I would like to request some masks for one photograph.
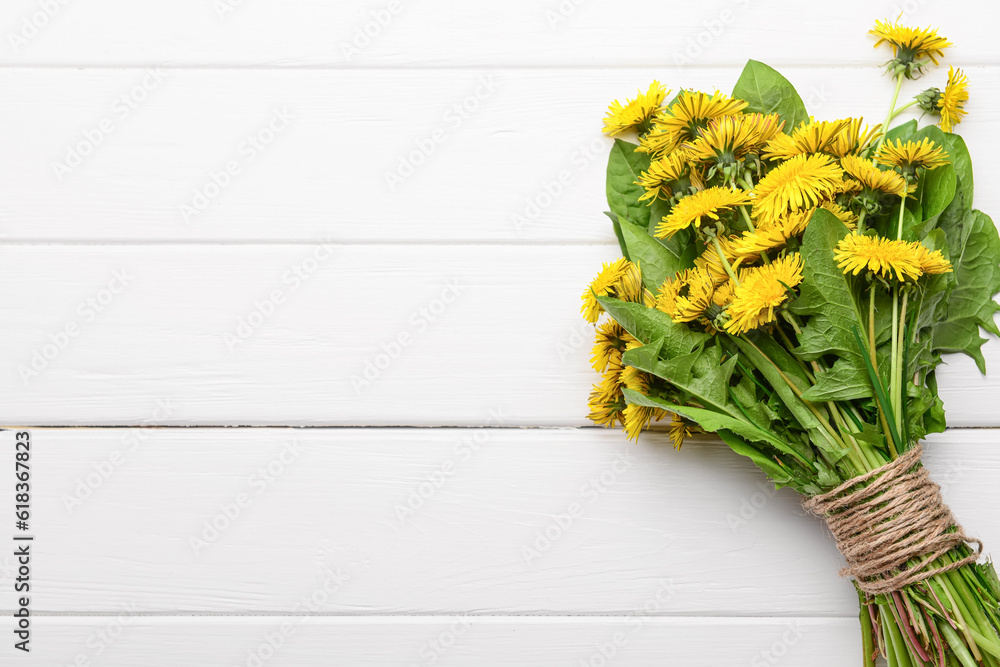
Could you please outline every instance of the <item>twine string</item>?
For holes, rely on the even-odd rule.
[[[918,444],[895,460],[879,468],[849,480],[828,492],[806,500],[803,504],[808,511],[824,519],[848,565],[839,574],[854,577],[859,588],[871,595],[890,593],[908,585],[977,561],[983,550],[983,542],[965,534],[942,499],[940,488],[931,478],[921,462],[922,447]],[[977,544],[975,552],[959,560],[937,567],[931,567],[934,561],[962,544]],[[907,562],[921,560],[919,565],[908,567]]]

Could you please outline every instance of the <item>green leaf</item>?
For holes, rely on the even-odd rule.
[[[956,283],[946,298],[947,314],[944,320],[933,326],[933,346],[937,352],[963,352],[975,360],[981,372],[985,373],[985,361],[980,348],[986,340],[980,336],[979,326],[996,335],[1000,334],[993,317],[1000,308],[992,299],[1000,290],[1000,267],[997,262],[1000,255],[1000,238],[991,218],[980,211],[969,211],[960,225],[946,231]]]
[[[918,124],[916,120],[914,119],[889,130],[886,134],[886,140],[894,140],[907,141],[916,133]]]
[[[738,383],[730,388],[731,401],[735,404],[749,421],[767,430],[779,437],[777,430],[783,424],[774,425],[773,422],[780,419],[776,412],[772,410],[759,394],[758,387],[753,378],[747,375],[743,375]],[[737,361],[737,366],[742,370],[741,364]]]
[[[770,336],[758,335],[752,344],[748,339],[733,338],[745,359],[750,361],[764,377],[787,409],[794,421],[789,420],[789,426],[796,422],[801,429],[807,432],[810,439],[818,448],[826,451],[830,460],[835,461],[844,456],[846,451],[834,445],[824,434],[823,426],[815,415],[792,388],[789,381],[802,393],[810,384],[802,369],[790,354]]]
[[[668,215],[672,209],[668,201],[656,196],[649,208],[649,221],[647,227],[647,231],[650,236],[655,238],[656,228],[664,217]],[[672,239],[678,235],[676,233]]]
[[[807,466],[811,468],[811,462],[806,459],[786,444],[782,442],[766,431],[752,424],[729,415],[711,410],[674,404],[655,398],[647,396],[629,389],[624,389],[626,402],[651,407],[655,407],[676,413],[698,423],[705,431],[712,432],[729,431],[749,440],[768,444],[781,452],[794,457]]]
[[[646,345],[658,340],[663,340],[663,350],[666,355],[671,357],[689,353],[710,338],[708,334],[697,332],[685,325],[673,322],[670,317],[661,311],[638,304],[601,296],[597,300],[613,318],[632,335]]]
[[[645,202],[640,202],[639,198],[644,194],[643,188],[636,183],[642,172],[649,169],[650,161],[648,154],[636,152],[637,145],[616,138],[610,152],[607,172],[606,189],[609,206],[614,213],[637,224],[645,226],[649,224],[650,211]]]
[[[680,270],[688,267],[684,258],[650,236],[642,227],[623,220],[619,224],[627,251],[627,256],[630,260],[639,264],[644,284],[651,291],[655,294],[665,280],[674,276]]]
[[[991,218],[981,211],[973,210],[966,216],[968,229],[964,243],[959,253],[953,253],[952,260],[956,283],[948,296],[949,316],[974,317],[983,328],[1000,337],[1000,332],[993,318],[1000,308],[992,299],[1000,290],[1000,236]]]
[[[955,134],[943,132],[934,126],[930,126],[915,134],[917,138],[927,137],[939,145],[943,145],[948,153],[950,161],[958,179],[959,184],[956,193],[962,195],[965,208],[971,209],[973,205],[974,183],[972,163],[970,154],[964,141],[961,136]]]
[[[753,345],[747,340],[739,338],[733,339],[742,353],[764,377],[804,430],[810,430],[822,428],[816,417],[807,407],[785,380],[782,374],[802,392],[810,385],[801,370],[789,354],[769,336],[759,336]]]
[[[613,229],[623,255],[626,259],[631,261],[625,241],[622,233],[621,224],[617,215],[611,212],[605,212],[605,215],[612,221]]]
[[[838,267],[834,258],[834,247],[849,232],[843,223],[827,210],[819,209],[813,214],[805,233],[801,253],[804,263],[804,278],[800,288],[800,295],[790,306],[795,314],[810,316],[799,337],[800,346],[795,353],[807,362],[828,355],[835,355],[837,359],[829,371],[816,374],[816,384],[803,394],[803,398],[810,401],[847,400],[872,397],[872,389],[866,366],[854,338],[853,326],[865,331],[865,323],[858,309],[852,280]]]
[[[784,131],[790,133],[802,122],[808,122],[808,115],[802,100],[792,84],[774,69],[758,61],[749,60],[743,70],[733,90],[733,97],[745,100],[748,104],[745,113],[757,112],[765,114],[776,113],[785,121]]]
[[[922,220],[929,221],[936,219],[947,207],[955,196],[957,185],[957,177],[954,169],[950,164],[922,174],[919,194],[918,195],[922,211]]]
[[[792,485],[801,490],[791,474],[762,452],[748,443],[737,435],[731,432],[723,430],[717,433],[721,439],[736,453],[749,459],[769,477],[775,484],[777,488],[788,485]]]
[[[877,451],[880,450],[887,451],[884,435],[879,427],[864,421],[861,433],[853,433],[852,437],[859,442],[865,443]]]
[[[679,389],[693,397],[704,406],[738,419],[743,418],[737,407],[730,403],[728,389],[736,358],[732,356],[727,362],[722,363],[720,350],[715,345],[699,349],[691,353],[672,356],[666,360],[660,360],[657,351],[658,344],[653,344],[627,351],[623,356],[623,363],[666,380]]]

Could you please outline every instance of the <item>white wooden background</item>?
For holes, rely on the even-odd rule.
[[[757,470],[709,439],[675,452],[658,433],[630,445],[619,434],[587,427],[585,402],[591,381],[588,332],[577,312],[581,287],[618,249],[602,214],[607,141],[598,132],[606,104],[658,78],[669,86],[730,90],[748,56],[783,70],[816,116],[882,118],[891,92],[866,32],[877,17],[938,26],[955,44],[946,61],[965,67],[973,86],[968,120],[960,126],[976,162],[977,206],[998,216],[1000,71],[999,10],[990,2],[847,0],[825,5],[759,0],[654,3],[648,0],[404,0],[326,3],[304,0],[6,0],[0,15],[0,132],[0,424],[35,426],[34,449],[33,653],[27,658],[11,648],[14,557],[0,548],[4,664],[88,665],[851,665],[860,654],[855,600],[829,538],[787,492],[773,493]],[[940,380],[952,430],[931,440],[927,460],[967,529],[998,548],[1000,345],[992,339],[985,350],[993,375],[983,379],[967,358],[951,359]],[[904,97],[944,80],[946,68],[904,88]],[[0,474],[0,497],[11,503],[11,471]],[[6,431],[2,468],[12,468],[12,432]]]

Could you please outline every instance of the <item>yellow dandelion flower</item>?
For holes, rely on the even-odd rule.
[[[673,317],[677,307],[677,301],[680,295],[682,289],[685,285],[683,278],[683,272],[679,274],[664,280],[657,292],[655,308]]]
[[[915,74],[920,72],[924,63],[922,59],[927,58],[937,65],[938,59],[943,56],[943,49],[953,46],[947,39],[938,35],[936,29],[926,28],[913,28],[886,20],[876,22],[875,27],[868,33],[878,38],[875,44],[876,48],[885,41],[891,46],[894,57],[888,64],[889,72],[900,66],[906,78],[915,78]]]
[[[609,408],[613,406],[619,411],[624,409],[624,397],[621,390],[624,385],[622,381],[622,375],[623,367],[618,363],[611,363],[603,374],[600,383],[593,386],[589,401],[592,413],[600,412],[599,408],[604,407]],[[600,421],[591,417],[592,421]]]
[[[834,255],[839,267],[846,273],[856,275],[866,269],[882,277],[894,277],[902,282],[908,279],[916,280],[926,272],[922,269],[926,265],[933,272],[943,272],[951,268],[939,251],[930,251],[920,243],[886,239],[882,237],[867,236],[854,233],[843,238],[836,247]]]
[[[840,157],[850,154],[858,154],[866,150],[877,137],[881,136],[881,123],[871,127],[863,124],[863,118],[851,118],[846,126],[841,130],[827,147],[826,152],[835,156]]]
[[[717,91],[711,96],[702,92],[682,91],[670,108],[653,119],[653,129],[640,144],[641,151],[657,154],[669,152],[685,141],[691,141],[697,138],[699,130],[705,128],[709,120],[739,114],[747,105],[745,101],[731,98]]]
[[[616,284],[624,274],[627,269],[628,260],[621,258],[610,263],[603,264],[602,269],[589,285],[582,296],[583,304],[581,311],[588,322],[596,323],[603,309],[595,297],[609,295]]]
[[[745,232],[735,244],[735,250],[738,256],[743,259],[745,263],[754,261],[763,252],[781,247],[787,242],[788,238],[780,228],[772,229],[759,229],[753,232]]]
[[[849,210],[834,202],[822,202],[821,207],[833,213],[847,228],[852,230],[857,228],[858,216]]]
[[[797,237],[803,234],[809,221],[816,209],[804,209],[798,211],[785,213],[774,219],[761,221],[753,232],[744,232],[741,236],[734,239],[731,246],[732,252],[738,259],[737,264],[751,264],[760,258],[760,253],[784,246],[790,238]]]
[[[960,123],[967,113],[964,109],[964,104],[969,100],[968,85],[968,80],[961,70],[950,66],[947,85],[937,104],[940,117],[940,128],[946,132],[951,132],[954,126]]]
[[[889,140],[883,143],[875,156],[875,160],[884,165],[902,169],[904,173],[912,173],[918,168],[931,170],[949,164],[948,155],[942,147],[936,146],[934,142],[925,137],[922,141],[918,142],[910,140],[904,143],[900,140]]]
[[[713,296],[713,303],[718,306],[723,308],[729,305],[733,297],[733,291],[736,285],[730,280],[728,280],[724,283],[717,286]]]
[[[654,160],[651,164],[649,169],[641,174],[637,183],[646,190],[645,194],[638,199],[641,200],[658,198],[666,200],[670,198],[672,194],[670,184],[682,178],[688,170],[688,161],[677,152]]]
[[[725,269],[724,264],[714,244],[709,244],[701,255],[694,260],[695,267],[705,272],[712,277],[717,286],[729,280],[729,276]],[[735,251],[734,244],[739,237],[735,236],[717,238],[722,249],[723,255],[733,271],[737,270],[741,260]]]
[[[704,162],[733,163],[750,153],[755,152],[780,132],[784,123],[777,114],[767,114],[754,113],[732,116],[726,116],[710,121],[706,127],[699,131],[699,135],[694,141],[684,144],[685,153],[690,159]]]
[[[636,98],[628,100],[623,106],[617,99],[609,107],[604,122],[603,132],[611,136],[633,128],[644,131],[648,128],[653,118],[659,111],[669,91],[661,84],[654,80],[645,93],[639,90]]]
[[[869,160],[853,155],[847,155],[841,159],[841,165],[845,172],[869,189],[895,195],[902,196],[915,189],[915,185],[909,186],[903,176],[894,171],[881,170],[874,161]]]
[[[770,171],[756,186],[753,206],[754,214],[764,220],[772,220],[785,213],[815,207],[820,201],[831,198],[842,179],[843,173],[841,169],[830,156],[819,154],[797,156],[783,162]]]
[[[628,437],[633,440],[637,439],[640,433],[652,421],[661,419],[667,415],[666,411],[657,408],[628,404],[623,411],[623,427]],[[651,379],[649,375],[632,367],[626,367],[622,370],[621,377],[622,384],[626,387],[643,394],[648,394]]]
[[[739,335],[758,328],[776,320],[775,310],[787,301],[789,290],[793,289],[803,280],[801,257],[797,254],[790,254],[773,261],[768,265],[746,269],[741,272],[740,283],[733,291],[733,298],[727,311],[730,318],[725,327],[730,334]]]
[[[685,440],[695,434],[704,432],[694,423],[689,421],[675,413],[671,413],[671,420],[668,427],[668,432],[671,439],[676,450],[680,450]]]
[[[621,372],[620,381],[623,386],[639,393],[647,394],[649,390],[650,378],[647,374],[640,370],[630,366],[625,366]]]
[[[683,198],[676,204],[668,215],[664,217],[656,227],[655,236],[662,238],[669,238],[679,231],[691,226],[700,227],[702,222],[702,218],[707,217],[713,220],[718,220],[721,212],[731,210],[736,206],[749,204],[751,200],[747,192],[741,189],[716,186],[698,192]]]
[[[851,178],[845,178],[842,182],[838,184],[835,190],[835,194],[855,194],[863,191],[864,187],[860,182]]]
[[[622,350],[625,346],[627,333],[621,325],[611,318],[597,326],[591,360],[593,368],[598,372],[603,372],[612,360],[616,360],[620,365]]]
[[[623,428],[627,436],[631,440],[637,440],[642,430],[648,427],[651,421],[658,420],[667,414],[665,410],[632,404],[627,404],[622,412],[623,422]]]
[[[790,134],[779,134],[766,145],[763,156],[770,160],[780,159],[784,160],[803,154],[812,154],[825,152],[838,136],[850,123],[852,119],[845,119],[833,121],[816,121],[810,117],[809,123],[803,122]]]
[[[583,304],[581,311],[585,319],[592,323],[596,323],[603,308],[597,300],[597,296],[611,296],[626,301],[642,303],[650,306],[652,302],[652,295],[643,287],[641,274],[638,266],[623,258],[602,265],[602,269],[590,284],[582,296]]]
[[[741,263],[746,264],[754,263],[759,257],[761,253],[784,246],[790,238],[801,236],[804,232],[809,221],[816,209],[804,209],[797,211],[785,213],[773,219],[762,221],[753,232],[745,232],[732,242],[732,252],[738,259],[737,264]]]
[[[612,427],[617,423],[624,423],[622,412],[626,406],[623,397],[619,395],[613,399],[607,401],[602,385],[595,385],[589,397],[588,406],[590,410],[588,418],[596,424],[607,427]]]
[[[588,419],[602,426],[610,427],[623,422],[622,412],[625,408],[625,397],[622,393],[622,384],[621,379],[622,367],[618,365],[609,367],[601,380],[601,384],[595,384],[587,404],[590,409]]]
[[[773,219],[759,222],[756,230],[779,230],[785,238],[789,238],[803,234],[809,221],[815,210],[816,209],[803,209],[798,211],[785,213]]]
[[[943,255],[940,250],[931,251],[925,246],[921,244],[917,244],[916,251],[920,268],[923,274],[928,275],[947,273],[952,272],[952,265]]]
[[[677,275],[664,281],[657,293],[656,308],[669,315],[674,322],[689,322],[703,317],[706,311],[711,305],[715,287],[715,281],[712,275],[705,270],[695,267],[681,272]]]
[[[654,158],[671,154],[680,145],[681,139],[675,132],[665,131],[659,128],[654,124],[653,128],[648,132],[640,136],[638,146],[635,150],[642,153],[646,153],[650,155]]]

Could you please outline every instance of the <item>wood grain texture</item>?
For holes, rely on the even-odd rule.
[[[599,133],[607,105],[659,77],[671,87],[731,90],[741,68],[698,68],[670,77],[659,67],[641,69],[525,70],[500,69],[349,71],[92,70],[0,69],[0,88],[17,92],[0,107],[0,125],[13,128],[0,155],[0,235],[8,241],[50,242],[209,241],[307,241],[330,238],[345,243],[615,243],[605,216],[605,172],[610,141]],[[892,88],[878,68],[805,67],[785,71],[817,118],[860,116],[875,124],[884,118]],[[979,184],[975,205],[988,212],[1000,211],[1000,193],[983,185],[1000,178],[1000,166],[990,157],[1000,152],[1000,138],[993,129],[1000,120],[1000,66],[968,68],[973,88],[968,119],[957,128],[969,144]],[[903,100],[931,85],[943,85],[945,72],[937,70],[903,88]]]
[[[607,105],[658,78],[670,87],[730,90],[748,56],[774,65],[791,79],[816,117],[882,119],[891,91],[878,66],[889,57],[865,32],[877,17],[939,27],[955,44],[946,61],[966,68],[973,85],[968,120],[959,127],[976,163],[978,208],[998,212],[1000,72],[996,6],[982,1],[845,0],[832,9],[765,0],[652,3],[639,0],[510,0],[499,3],[454,0],[248,1],[8,0],[0,11],[3,150],[0,169],[0,424],[100,425],[108,428],[33,428],[33,663],[55,667],[205,665],[749,665],[855,665],[860,644],[855,599],[831,539],[788,490],[773,492],[757,469],[714,441],[690,442],[678,453],[656,432],[631,445],[618,433],[582,427],[590,382],[588,328],[578,316],[579,293],[617,246],[602,214],[607,141],[598,130]],[[931,439],[926,461],[968,532],[997,547],[997,429],[957,429]],[[940,374],[952,426],[999,426],[996,375],[983,379],[969,360],[954,357]],[[944,81],[943,68],[903,88],[903,98]],[[0,589],[10,591],[15,564],[7,549],[0,558]],[[150,428],[239,424],[336,428]],[[12,431],[0,431],[0,461],[11,461]],[[6,635],[11,632],[11,594],[0,597]],[[1000,343],[985,346],[992,373],[1000,360]],[[8,642],[0,643],[0,662],[20,662]],[[0,475],[0,498],[12,498],[11,475]]]
[[[866,35],[876,19],[901,17],[906,24],[935,25],[957,45],[948,54],[960,62],[998,62],[1000,51],[991,30],[996,18],[996,6],[972,0],[938,3],[896,0],[845,0],[832,9],[809,5],[793,8],[779,0],[711,0],[694,4],[652,4],[643,0],[510,0],[502,3],[450,0],[368,0],[361,2],[312,2],[308,0],[273,2],[177,0],[137,4],[126,0],[99,0],[80,4],[53,0],[52,19],[35,19],[40,4],[30,0],[10,0],[5,8],[6,38],[0,61],[7,64],[88,65],[111,66],[166,63],[189,66],[341,67],[346,68],[508,66],[531,67],[615,67],[654,64],[682,69],[712,64],[740,65],[749,57],[780,64],[842,64],[876,66],[888,59],[887,50],[873,50],[874,40]],[[31,34],[24,21],[42,26],[21,42],[9,37]]]
[[[0,281],[25,287],[0,293],[0,347],[6,360],[0,376],[0,423],[85,425],[153,423],[187,425],[478,425],[492,422],[491,411],[502,411],[503,426],[586,426],[586,395],[598,377],[589,366],[592,328],[579,317],[580,294],[603,262],[618,256],[614,246],[310,245],[81,246],[23,245],[0,248]],[[952,426],[1000,425],[994,406],[1000,375],[980,376],[971,360],[955,354],[940,371],[941,394]],[[1000,344],[994,339],[984,347],[990,369],[1000,365]],[[155,409],[159,399],[171,402],[170,414]]]
[[[33,609],[37,612],[116,612],[125,603],[139,613],[286,613],[307,611],[331,614],[628,614],[663,588],[657,616],[852,616],[857,612],[854,588],[837,575],[842,560],[821,523],[805,514],[791,490],[775,492],[756,468],[720,444],[692,442],[676,453],[664,434],[650,434],[633,445],[618,433],[599,429],[37,429],[33,431],[34,509]],[[1000,460],[993,430],[956,430],[934,438],[926,449],[929,468],[966,530],[994,549],[1000,538],[994,515]],[[12,557],[0,560],[4,581],[12,577]],[[13,434],[3,432],[5,457],[11,453]],[[9,494],[12,476],[2,476],[0,492]],[[327,592],[307,604],[318,588]]]
[[[300,616],[164,618],[130,617],[125,612],[112,616],[36,618],[37,647],[30,656],[32,663],[66,667],[80,656],[104,667],[217,667],[221,665],[295,667],[327,665],[362,665],[376,667],[420,667],[432,665],[488,665],[492,667],[543,667],[615,664],[650,667],[675,664],[741,667],[776,663],[837,667],[856,661],[860,636],[855,618],[659,618],[644,616],[640,610],[623,617],[382,617],[305,618]],[[4,644],[0,654],[6,659],[12,651]]]

